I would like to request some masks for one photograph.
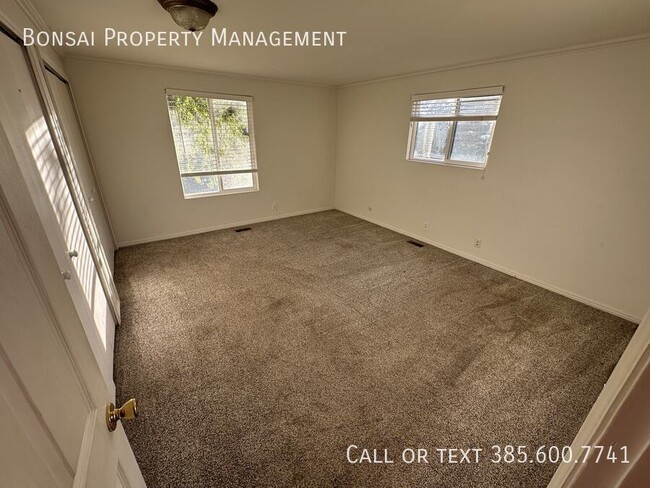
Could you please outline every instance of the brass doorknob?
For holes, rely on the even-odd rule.
[[[118,420],[130,420],[138,417],[137,403],[136,399],[132,399],[123,404],[121,408],[116,408],[114,404],[110,403],[106,405],[106,421],[109,432],[112,432],[116,429]]]

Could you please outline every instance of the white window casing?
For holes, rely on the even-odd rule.
[[[253,97],[249,96],[166,89],[168,110],[183,192],[186,199],[255,191],[259,189],[253,113]]]
[[[504,90],[503,86],[483,88],[413,95],[411,99],[411,113],[407,152],[406,159],[411,161],[464,167],[478,169],[485,169]]]

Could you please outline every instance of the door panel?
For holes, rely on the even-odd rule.
[[[0,343],[3,347],[5,363],[3,366],[8,370],[20,371],[20,380],[24,390],[30,393],[26,401],[34,406],[42,414],[44,422],[50,426],[51,435],[60,439],[59,447],[69,466],[75,466],[80,453],[80,447],[85,427],[85,420],[89,412],[86,400],[75,383],[66,380],[75,378],[75,372],[67,360],[54,329],[49,326],[46,312],[34,293],[28,277],[22,270],[22,263],[3,229],[0,239],[0,257],[2,264],[0,271],[0,295],[2,302],[0,309]],[[62,416],[56,409],[48,408],[51,404],[66,405],[66,415]],[[25,354],[24,343],[30,344],[30,354]],[[57,378],[43,373],[44,371],[55,371]]]
[[[1,487],[24,487],[28,488],[53,487],[59,487],[63,488],[70,485],[66,476],[57,480],[49,471],[44,464],[38,464],[37,469],[33,469],[33,459],[37,459],[38,455],[30,441],[20,427],[11,410],[0,418],[0,431],[10,436],[12,442],[3,442],[0,448],[0,470],[2,474]],[[5,411],[9,408],[9,404],[0,396],[0,407]],[[9,449],[19,461],[18,465],[13,457],[8,454]]]
[[[38,487],[67,487],[72,485],[74,472],[55,445],[51,441],[51,437],[39,421],[25,395],[25,389],[11,369],[11,364],[3,351],[0,351],[0,408],[3,413],[0,417],[0,432],[3,440],[0,444],[0,472],[3,476],[0,480],[0,487],[15,487],[19,486]]]

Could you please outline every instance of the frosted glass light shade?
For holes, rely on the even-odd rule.
[[[217,13],[218,9],[217,5],[210,0],[158,0],[158,2],[172,17],[175,22],[186,30],[193,31],[200,31],[206,28],[211,18]]]
[[[212,16],[210,13],[198,8],[190,6],[175,6],[168,9],[168,11],[176,23],[185,29],[191,31],[200,31],[206,28]]]

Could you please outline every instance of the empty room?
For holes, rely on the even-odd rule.
[[[642,488],[650,479],[650,6],[647,0],[452,1],[146,0],[0,0],[0,410],[0,488],[439,487]]]

